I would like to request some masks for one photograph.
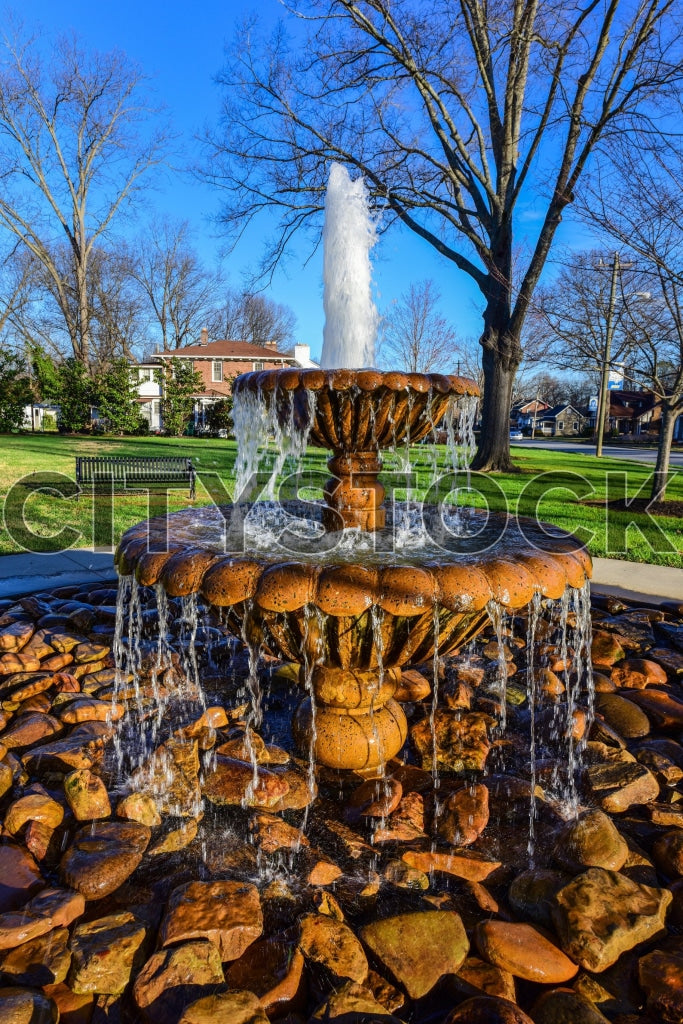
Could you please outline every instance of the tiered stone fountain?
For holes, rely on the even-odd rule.
[[[196,593],[213,608],[226,609],[228,626],[259,650],[301,665],[301,682],[311,690],[295,714],[294,733],[302,752],[312,751],[316,762],[331,768],[375,772],[401,749],[408,735],[405,714],[393,698],[403,666],[453,651],[477,634],[486,621],[490,602],[510,611],[528,605],[535,593],[557,600],[567,587],[582,588],[590,573],[590,558],[571,536],[554,529],[551,536],[537,524],[461,509],[457,535],[450,533],[428,551],[376,552],[367,564],[362,557],[314,549],[300,556],[225,551],[223,519],[230,523],[233,510],[226,507],[201,516],[190,509],[127,530],[117,552],[117,566],[122,576],[134,573],[140,585],[161,585],[172,598]],[[245,374],[235,381],[235,400],[254,399],[283,424],[294,422],[313,442],[333,450],[324,503],[316,513],[326,533],[373,532],[385,539],[395,525],[384,504],[384,489],[378,479],[382,466],[380,451],[399,442],[423,440],[464,397],[478,394],[473,382],[459,377],[359,370],[287,370]],[[435,522],[442,509],[425,509],[422,516]],[[488,537],[503,537],[492,549]],[[284,508],[294,516],[298,511],[296,504]]]

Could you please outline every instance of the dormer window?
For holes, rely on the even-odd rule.
[[[212,366],[212,382],[223,382],[223,366],[222,361],[213,361]]]

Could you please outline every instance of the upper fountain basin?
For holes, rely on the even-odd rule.
[[[415,443],[427,437],[462,396],[479,396],[479,388],[473,380],[451,375],[408,373],[371,369],[310,369],[288,368],[241,374],[233,384],[234,396],[252,394],[269,406],[274,405],[284,424],[293,417],[295,428],[309,431],[308,442],[338,452],[370,452],[405,443]]]

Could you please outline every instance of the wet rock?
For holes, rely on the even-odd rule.
[[[198,821],[193,818],[188,818],[177,827],[169,829],[148,848],[147,855],[152,856],[176,852],[185,848],[193,842],[198,833]]]
[[[683,674],[683,653],[672,649],[659,647],[650,650],[648,653],[649,658],[660,665],[672,676],[680,678]]]
[[[231,991],[202,997],[185,1008],[178,1024],[215,1024],[220,1021],[226,1024],[269,1024],[269,1019],[256,996],[250,991]]]
[[[226,980],[230,988],[247,990],[257,995],[261,1006],[269,1016],[279,1016],[291,1010],[302,1008],[302,1000],[305,996],[304,958],[299,949],[293,948],[291,942],[283,938],[268,938],[255,941],[239,959],[232,963],[226,973]]]
[[[85,768],[93,768],[102,758],[106,737],[97,737],[82,735],[75,730],[70,736],[55,742],[47,743],[25,753],[22,759],[28,772],[39,775],[45,772],[56,772],[67,773],[73,770]]]
[[[274,768],[273,772],[287,787],[285,794],[274,803],[269,805],[273,811],[282,812],[289,810],[300,810],[311,805],[317,795],[317,785],[312,777],[293,769],[277,770],[272,759],[268,762]]]
[[[104,822],[83,827],[75,835],[71,846],[62,857],[61,874],[66,884],[80,892],[87,900],[98,899],[111,893],[129,877],[139,864],[150,839],[150,829],[141,824],[125,822]]]
[[[591,658],[593,665],[601,670],[609,671],[614,664],[622,660],[625,656],[625,652],[616,636],[612,633],[598,629],[593,631],[591,645]]]
[[[647,659],[625,659],[613,668],[611,678],[618,688],[637,689],[643,689],[648,686],[656,686],[667,685],[667,673],[656,661]]]
[[[411,842],[424,836],[424,799],[417,791],[404,794],[397,809],[390,816],[385,825],[378,828],[374,834],[374,843],[379,844],[386,842]]]
[[[360,816],[384,818],[392,813],[399,805],[403,792],[401,782],[390,777],[377,780],[368,780],[351,793],[347,805]]]
[[[674,730],[683,728],[683,700],[677,699],[669,693],[658,689],[650,688],[645,690],[632,692],[629,697],[643,710],[654,727],[664,730]]]
[[[6,912],[0,915],[0,949],[11,949],[50,932],[55,928],[69,924],[84,912],[85,902],[81,895],[68,890],[54,889],[45,889],[18,910]]]
[[[676,829],[666,833],[658,838],[653,846],[652,853],[654,861],[661,872],[669,878],[683,876],[683,830]]]
[[[683,949],[680,942],[678,948],[671,950],[655,950],[640,959],[638,965],[638,980],[647,997],[647,1009],[667,1024],[681,1024],[683,1020]]]
[[[565,826],[560,832],[554,851],[554,858],[560,867],[574,873],[582,870],[587,867],[597,867],[618,871],[622,868],[628,858],[628,846],[608,816],[600,809],[592,809],[584,812],[576,819]]]
[[[475,783],[460,790],[450,796],[445,802],[442,813],[438,819],[437,830],[439,837],[446,842],[459,846],[467,846],[474,842],[484,830],[489,821],[489,796],[487,786]]]
[[[554,991],[543,993],[536,1002],[531,1011],[534,1024],[609,1024],[608,1019],[584,996],[574,991],[567,989],[558,989]]]
[[[324,854],[310,847],[305,847],[300,850],[296,860],[296,872],[309,886],[324,886],[332,884],[343,875],[342,869]]]
[[[259,768],[256,783],[252,766],[245,762],[227,758],[217,755],[213,769],[206,778],[203,789],[205,797],[214,804],[221,805],[274,807],[287,793],[290,787],[284,778],[264,768]]]
[[[254,885],[233,881],[200,882],[194,881],[176,888],[171,894],[159,931],[159,941],[164,946],[183,941],[205,938],[212,942],[219,950],[223,961],[235,960],[242,955],[246,948],[263,933],[263,919],[258,891]]]
[[[99,661],[106,657],[110,652],[111,648],[104,644],[89,641],[80,643],[73,649],[73,653],[75,660],[79,663],[86,663]]]
[[[146,927],[127,910],[76,925],[71,938],[72,960],[68,978],[69,987],[76,993],[99,993],[115,995],[121,994],[127,986],[134,968],[138,968],[144,960],[143,946],[146,936]]]
[[[397,1018],[390,1014],[366,986],[350,981],[342,985],[319,1006],[311,1018],[311,1022],[319,1020],[327,1021],[336,1020],[343,1022],[361,1021],[365,1024],[400,1024]]]
[[[603,715],[608,724],[626,739],[634,739],[646,736],[650,731],[650,722],[646,714],[634,702],[615,693],[596,693],[595,700],[595,705],[598,712]]]
[[[38,937],[8,949],[0,955],[0,973],[8,980],[15,984],[39,987],[62,983],[66,977],[70,965],[71,955],[68,945],[70,931],[66,928],[57,928]]]
[[[432,767],[434,755],[438,763],[455,771],[483,770],[490,748],[487,727],[489,717],[476,711],[461,715],[456,711],[441,709],[435,713],[433,724],[430,716],[425,718],[411,727],[410,734],[413,743],[422,760],[422,766],[428,769]]]
[[[133,998],[145,1019],[153,1024],[165,1024],[180,1017],[183,1009],[201,996],[214,994],[216,986],[225,983],[219,950],[212,942],[186,942],[172,949],[158,951],[149,958],[135,978],[133,989]]]
[[[25,654],[19,652],[17,653],[7,653],[0,657],[0,674],[8,675],[19,672],[28,671],[36,671],[40,669],[40,660],[34,655],[29,653]]]
[[[33,820],[28,823],[24,836],[24,842],[27,848],[38,861],[49,860],[54,863],[59,859],[58,838],[59,833],[40,822]]]
[[[628,751],[610,747],[602,743],[590,742],[587,745],[587,758],[590,762],[585,769],[585,777],[592,794],[599,802],[603,810],[610,813],[618,813],[628,810],[632,805],[647,803],[656,799],[659,793],[659,785],[650,771],[638,762]]]
[[[683,829],[683,803],[679,801],[677,804],[653,803],[650,804],[644,809],[653,824],[668,827],[672,826]]]
[[[636,752],[636,759],[654,773],[660,786],[676,786],[683,778],[683,770],[671,760],[655,750],[641,749]]]
[[[501,862],[487,860],[473,854],[466,854],[447,853],[429,850],[425,851],[409,850],[403,853],[402,858],[407,864],[427,874],[431,872],[443,873],[471,881],[483,881],[494,871],[501,866]]]
[[[511,909],[519,916],[547,928],[552,926],[553,896],[571,880],[571,876],[562,872],[539,868],[530,868],[514,878],[508,891],[508,898]]]
[[[132,779],[132,787],[146,793],[152,797],[160,813],[181,816],[195,817],[201,805],[201,792],[199,782],[199,754],[197,740],[172,737],[158,748]],[[211,773],[209,779],[213,778],[216,773]]]
[[[162,820],[152,796],[142,793],[131,793],[119,801],[115,812],[119,818],[135,821],[150,827],[158,826]]]
[[[430,991],[443,975],[457,973],[469,951],[469,943],[460,915],[451,911],[430,910],[416,913],[403,914],[375,921],[362,927],[360,933],[363,942],[390,977],[414,999],[420,998]]]
[[[468,996],[477,995],[487,995],[508,1000],[514,1003],[516,999],[515,982],[511,973],[474,956],[468,956],[453,979],[453,985],[456,990]]]
[[[10,834],[14,835],[29,821],[33,820],[38,821],[52,829],[56,828],[62,823],[64,815],[64,808],[45,793],[32,793],[19,798],[10,805],[5,816],[4,824],[5,828]]]
[[[33,635],[35,627],[32,621],[20,619],[6,624],[0,628],[0,652],[6,653],[18,651],[27,644]]]
[[[475,941],[482,956],[491,963],[509,972],[517,977],[543,984],[557,984],[567,981],[577,973],[578,966],[533,926],[528,924],[493,920],[479,923],[475,931]]]
[[[95,698],[79,697],[70,702],[64,710],[59,713],[60,720],[67,724],[77,724],[87,722],[108,722],[117,721],[123,716],[125,709],[123,703],[99,700]]]
[[[367,958],[359,941],[347,925],[323,914],[307,914],[300,920],[300,932],[298,947],[308,963],[324,969],[334,978],[345,978],[360,983],[364,982],[368,973],[368,965]]]
[[[7,764],[3,762],[0,762],[0,798],[6,794],[13,784],[13,775],[11,767]]]
[[[35,989],[25,988],[14,986],[0,987],[0,1019],[5,1024],[57,1024],[59,1017],[59,1012],[54,1001],[43,993]]]
[[[64,789],[66,798],[70,808],[77,821],[87,821],[99,818],[105,818],[111,816],[111,807],[107,790],[101,778],[94,774],[88,769],[81,769],[70,773],[64,778]]]
[[[0,913],[12,910],[25,905],[30,898],[43,883],[43,879],[39,868],[29,851],[13,843],[0,843]]]
[[[612,681],[611,677],[595,670],[593,673],[593,682],[596,693],[605,693],[614,692],[616,689],[616,684]]]
[[[553,918],[562,949],[575,961],[588,970],[598,973],[617,961],[620,955],[640,943],[654,937],[663,929],[666,910],[672,899],[671,893],[667,890],[639,884],[614,871],[592,868],[578,876],[554,895]]]
[[[257,812],[250,820],[250,827],[256,844],[264,853],[273,853],[281,849],[297,849],[302,846],[309,846],[309,841],[301,830],[292,826],[276,815],[265,812]]]
[[[447,1016],[443,1024],[534,1024],[531,1018],[524,1013],[518,1006],[507,1000],[490,996],[476,996],[465,1001]]]
[[[21,750],[46,742],[63,731],[63,726],[57,719],[50,715],[38,712],[19,715],[5,731],[2,736],[2,742],[8,750]]]
[[[431,693],[431,684],[421,673],[413,669],[404,669],[401,674],[401,677],[397,688],[394,694],[394,699],[398,701],[407,703],[416,702],[426,699]]]
[[[268,763],[269,757],[266,745],[261,736],[253,731],[249,733],[240,732],[225,742],[216,747],[216,754],[233,761],[245,762],[252,766],[254,762],[258,764]]]
[[[253,844],[242,841],[234,835],[226,843],[209,843],[202,852],[202,857],[208,871],[213,875],[224,875],[247,878],[251,877],[258,868],[257,849]]]
[[[429,878],[424,872],[417,869],[400,860],[393,860],[388,862],[384,869],[383,875],[387,882],[400,888],[412,890],[426,891],[429,887]]]

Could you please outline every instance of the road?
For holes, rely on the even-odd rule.
[[[512,441],[510,445],[527,448],[531,447],[567,453],[576,453],[590,455],[595,455],[595,448],[593,444],[585,444],[569,441],[565,442],[545,441],[537,439],[529,439],[520,441]],[[656,459],[656,449],[648,448],[605,445],[603,449],[603,456],[655,464]],[[670,468],[683,468],[683,453],[679,450],[671,453]]]

